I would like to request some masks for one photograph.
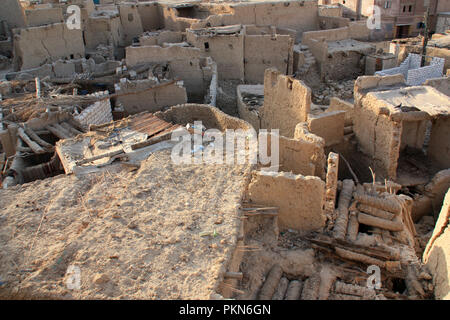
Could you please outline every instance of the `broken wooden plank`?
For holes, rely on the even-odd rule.
[[[363,212],[371,215],[377,217],[388,220],[392,220],[393,219],[395,215],[393,213],[380,209],[361,203],[360,202],[357,206],[359,210]]]
[[[70,131],[66,129],[58,123],[54,123],[52,126],[58,130],[65,133],[69,138],[74,136]]]
[[[131,149],[134,150],[146,147],[163,141],[172,139],[171,138],[172,132],[167,132],[167,133],[151,138],[145,141],[141,142],[131,145]]]
[[[401,204],[399,202],[392,198],[384,198],[371,196],[363,194],[356,193],[354,197],[358,202],[374,207],[380,209],[393,213],[397,214],[401,212],[402,208]]]
[[[376,217],[366,214],[360,212],[358,215],[358,219],[359,223],[391,231],[399,231],[403,230],[403,224],[399,222],[395,221],[392,221]]]
[[[35,131],[29,128],[26,128],[24,129],[26,134],[40,145],[45,148],[51,150],[53,150],[54,146],[40,138],[37,133],[33,132]]]
[[[281,267],[277,264],[275,264],[270,270],[262,287],[259,294],[259,300],[270,300],[275,292],[275,291],[282,276],[283,272]]]
[[[122,150],[117,150],[107,153],[103,154],[77,161],[76,164],[78,166],[92,162],[103,158],[116,156],[125,152]]]
[[[84,133],[78,130],[74,127],[68,123],[66,122],[62,122],[60,125],[65,129],[75,136],[79,135]]]
[[[343,186],[342,190],[339,195],[338,206],[338,216],[333,230],[333,234],[335,238],[342,239],[345,237],[347,231],[348,217],[348,211],[353,192],[354,184],[353,180],[345,179],[343,182]]]
[[[60,139],[67,139],[71,137],[64,132],[66,131],[62,131],[56,128],[52,125],[47,125],[45,128],[51,132],[53,134]]]
[[[342,258],[350,260],[359,262],[370,265],[376,265],[383,268],[385,267],[385,262],[375,258],[362,254],[354,252],[349,250],[336,247],[335,246],[335,250],[338,256]]]
[[[225,271],[224,278],[228,278],[233,279],[242,280],[243,278],[243,273],[241,272],[226,272]]]
[[[38,143],[34,141],[29,137],[28,136],[23,129],[24,128],[18,127],[18,131],[17,131],[20,138],[30,147],[33,152],[37,154],[44,153],[46,152]]]

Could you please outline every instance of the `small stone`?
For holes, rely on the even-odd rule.
[[[130,229],[136,229],[137,228],[137,224],[135,222],[131,222],[126,226]]]
[[[93,278],[93,282],[96,284],[103,284],[109,281],[110,280],[108,276],[105,274],[97,273]]]

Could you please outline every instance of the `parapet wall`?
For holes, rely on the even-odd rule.
[[[163,112],[158,112],[154,115],[168,122],[185,125],[189,123],[193,123],[196,121],[202,121],[202,123],[207,129],[212,128],[223,131],[229,129],[238,130],[236,129],[248,130],[252,129],[252,126],[246,122],[238,118],[230,116],[221,111],[217,108],[212,106],[201,104],[188,104],[176,105]]]
[[[293,229],[304,231],[316,231],[320,230],[325,226],[326,216],[323,209],[325,190],[325,182],[318,177],[306,176],[283,172],[282,173],[261,171],[255,172],[252,180],[248,188],[249,198],[252,202],[263,205],[271,206],[275,206],[279,208],[278,217],[278,222],[280,230]]]

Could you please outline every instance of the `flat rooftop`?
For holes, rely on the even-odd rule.
[[[329,53],[342,51],[358,51],[367,50],[375,47],[373,45],[366,42],[361,42],[356,40],[350,39],[344,39],[346,40],[330,41],[327,42],[328,46],[328,51]]]
[[[407,87],[386,91],[370,92],[368,95],[375,97],[375,99],[384,101],[383,107],[388,108],[391,114],[399,112],[398,106],[409,107],[414,107],[429,114],[431,116],[446,115],[450,115],[450,102],[449,97],[429,86],[418,86],[414,87]]]

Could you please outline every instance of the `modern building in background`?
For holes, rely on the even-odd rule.
[[[344,16],[357,20],[366,18],[371,14],[374,6],[379,6],[381,13],[381,28],[373,30],[372,35],[372,39],[383,39],[412,37],[424,32],[424,17],[426,10],[426,6],[430,5],[430,31],[435,32],[438,18],[444,14],[442,13],[450,12],[450,0],[355,0],[321,0],[321,4],[341,4],[344,8]],[[440,29],[445,29],[445,27],[440,26]]]

